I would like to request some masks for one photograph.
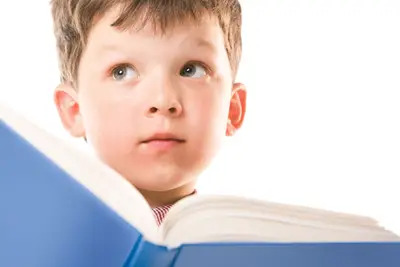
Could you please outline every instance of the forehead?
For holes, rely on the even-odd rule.
[[[93,40],[98,45],[114,45],[118,44],[122,45],[127,44],[131,45],[137,38],[144,39],[161,41],[161,40],[179,44],[180,42],[187,41],[195,42],[197,45],[214,49],[221,45],[224,46],[224,38],[223,33],[217,18],[207,13],[196,19],[187,18],[177,23],[169,23],[168,26],[163,28],[160,23],[152,19],[144,20],[141,18],[133,21],[136,22],[129,27],[123,26],[113,26],[114,22],[120,17],[120,10],[117,8],[113,8],[102,16],[95,19],[88,40],[88,45],[93,45]]]

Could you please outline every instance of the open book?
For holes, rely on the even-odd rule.
[[[11,110],[0,107],[0,265],[9,264],[14,260],[18,262],[16,249],[17,245],[32,246],[26,260],[37,260],[47,249],[51,255],[58,255],[57,246],[65,250],[73,247],[80,256],[83,250],[91,248],[93,253],[103,252],[103,258],[97,255],[85,261],[90,262],[97,266],[112,266],[121,259],[125,258],[124,262],[140,262],[139,258],[151,252],[142,253],[146,246],[153,246],[153,250],[164,250],[169,252],[159,261],[170,263],[164,265],[150,264],[144,259],[148,266],[177,266],[176,253],[172,256],[165,256],[171,251],[178,251],[182,244],[238,243],[242,244],[269,243],[278,244],[328,242],[332,243],[389,242],[396,246],[397,252],[400,252],[400,238],[393,233],[379,226],[377,222],[370,218],[321,210],[305,207],[281,204],[230,196],[206,196],[196,195],[185,198],[174,205],[166,216],[162,225],[158,228],[151,209],[138,191],[122,177],[94,156],[83,152],[47,133]],[[79,266],[70,258],[64,264],[54,266]],[[117,256],[109,256],[111,246]],[[103,247],[95,249],[100,243]]]

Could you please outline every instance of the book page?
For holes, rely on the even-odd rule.
[[[399,237],[389,231],[380,227],[376,221],[371,218],[304,207],[262,201],[232,196],[193,196],[180,201],[171,209],[162,226],[163,236],[166,244],[171,247],[176,247],[183,243],[214,242],[310,242],[346,242],[369,241],[400,241]]]
[[[83,153],[76,148],[60,140],[31,123],[10,109],[0,105],[0,119],[4,120],[7,124],[27,140],[36,148],[44,154],[101,200],[125,220],[141,232],[147,240],[157,243],[160,241],[157,225],[153,216],[152,210],[138,190],[116,172],[107,166],[94,156]]]

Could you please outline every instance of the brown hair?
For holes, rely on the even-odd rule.
[[[120,15],[112,25],[124,29],[137,24],[140,22],[142,27],[150,20],[154,26],[160,28],[162,32],[179,22],[186,19],[190,19],[197,22],[207,13],[217,18],[225,38],[225,46],[230,62],[234,77],[237,71],[241,55],[242,44],[241,35],[241,7],[238,0],[51,0],[54,29],[57,45],[61,75],[61,82],[69,82],[76,85],[77,79],[78,68],[81,56],[87,42],[88,36],[95,19],[102,16],[113,7],[118,6],[122,7]]]

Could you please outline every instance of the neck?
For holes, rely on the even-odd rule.
[[[194,191],[195,184],[191,183],[171,190],[165,191],[150,191],[148,190],[138,189],[140,192],[144,197],[152,209],[153,208],[168,205],[173,204],[187,196],[191,195]]]

